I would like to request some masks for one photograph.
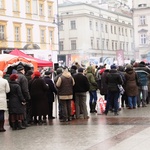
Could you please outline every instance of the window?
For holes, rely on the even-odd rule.
[[[91,41],[91,48],[93,48],[94,43],[93,45],[94,42],[92,38]]]
[[[59,50],[62,51],[64,50],[64,43],[65,42],[61,41],[59,43]]]
[[[145,34],[141,34],[140,37],[140,44],[146,44],[146,35]]]
[[[140,16],[140,25],[145,25],[146,24],[146,20],[145,16]]]
[[[97,39],[97,49],[101,48],[99,46],[99,39]]]
[[[129,47],[128,49],[129,45],[127,41],[126,45],[126,49],[128,52]]]
[[[101,26],[101,31],[104,32],[104,28],[102,23]]]
[[[76,40],[71,40],[71,50],[76,50]]]
[[[139,4],[138,7],[146,7],[148,5],[146,4]]]
[[[114,34],[116,34],[116,26],[114,26]]]
[[[131,29],[130,31],[130,37],[132,37],[133,36],[132,31]]]
[[[121,34],[120,27],[118,28],[119,34],[120,36]]]
[[[125,31],[125,35],[128,36],[128,33],[126,28]]]
[[[124,35],[124,28],[122,28],[122,35]]]
[[[102,39],[102,49],[104,49],[105,45],[105,39]]]
[[[52,15],[52,6],[48,5],[48,17],[51,17]]]
[[[111,32],[113,35],[113,27],[111,25]]]
[[[114,41],[112,41],[112,50],[114,50]]]
[[[122,45],[122,49],[125,50],[125,43],[123,41]]]
[[[45,41],[45,30],[43,29],[41,29],[40,33],[41,39],[41,43],[44,43]]]
[[[117,50],[118,49],[117,42],[115,42],[115,49]]]
[[[98,31],[98,22],[96,22],[95,25],[96,27],[96,31]]]
[[[31,42],[32,40],[32,29],[31,28],[27,28],[27,42]]]
[[[0,25],[0,40],[4,40],[5,38],[5,26],[4,25]]]
[[[15,41],[18,41],[16,42],[20,41],[20,28],[19,27],[15,27],[15,33],[14,31],[15,35]]]
[[[4,9],[4,0],[0,0],[0,9]]]
[[[28,0],[26,0],[26,13],[31,13],[31,2]]]
[[[44,14],[44,4],[41,4],[40,2],[39,7],[39,15],[43,16]]]
[[[106,24],[105,27],[105,32],[108,33],[108,29]]]
[[[71,20],[73,21],[70,21],[72,31],[74,29],[76,29],[76,24],[75,20]]]
[[[106,40],[106,48],[108,51],[109,47],[109,40]]]
[[[53,38],[53,31],[49,31],[49,41],[52,46]]]
[[[92,30],[92,21],[89,21],[90,30]]]
[[[14,0],[13,5],[13,11],[19,11],[19,0]]]

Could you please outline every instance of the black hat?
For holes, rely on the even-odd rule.
[[[46,71],[45,74],[46,75],[50,75],[52,73],[50,71]]]
[[[117,66],[114,64],[109,67],[112,69],[117,69]]]
[[[17,67],[17,71],[20,71],[24,69],[25,68],[21,65],[18,65]]]
[[[84,69],[83,68],[79,68],[78,71],[79,72],[83,73]]]

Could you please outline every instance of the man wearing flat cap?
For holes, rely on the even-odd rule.
[[[18,65],[17,67],[18,81],[20,85],[22,93],[23,93],[24,98],[26,101],[27,103],[30,99],[30,96],[28,86],[28,81],[24,74],[25,74],[25,70],[23,65]],[[28,125],[27,126],[27,121],[26,114],[27,116],[26,111],[26,107],[25,109],[24,116],[24,120],[23,125],[27,127]]]
[[[48,119],[50,120],[51,119],[55,119],[55,117],[53,115],[53,106],[54,98],[54,94],[57,94],[57,91],[52,80],[51,79],[51,72],[50,71],[46,71],[45,74],[44,80],[49,87],[49,90],[47,92],[48,101],[49,107]]]

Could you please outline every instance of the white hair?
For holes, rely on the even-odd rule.
[[[0,77],[3,77],[3,73],[0,69]]]

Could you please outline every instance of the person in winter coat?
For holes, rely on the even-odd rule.
[[[111,64],[111,68],[106,78],[106,83],[108,87],[108,94],[106,107],[105,114],[107,115],[110,106],[113,105],[112,107],[114,108],[114,115],[120,115],[118,114],[119,104],[118,99],[120,95],[120,91],[119,90],[118,85],[122,85],[123,83],[120,75],[117,71],[117,67],[114,63],[112,66]]]
[[[48,105],[48,101],[47,92],[49,88],[46,84],[44,80],[41,77],[41,75],[39,71],[35,71],[34,73],[34,77],[29,83],[29,88],[31,97],[32,107],[32,114],[34,118],[34,123],[36,124],[38,123],[40,125],[44,123],[46,123],[45,117],[44,120],[42,120],[42,116],[44,116],[48,115],[49,111]]]
[[[125,90],[125,67],[123,66],[118,66],[118,72],[120,75],[123,81],[123,85],[122,85]],[[124,107],[126,105],[127,108],[128,106],[128,98],[126,92],[126,90],[121,96],[121,107]]]
[[[74,89],[75,97],[76,118],[78,119],[81,111],[83,114],[84,119],[88,119],[89,118],[87,110],[86,101],[86,93],[89,89],[89,84],[88,80],[85,75],[83,75],[84,68],[83,70],[83,68],[79,68],[78,71],[78,73],[73,76],[73,77],[75,81]]]
[[[47,85],[49,86],[49,90],[47,92],[48,101],[49,105],[49,110],[48,119],[50,120],[51,119],[55,119],[55,117],[53,117],[53,107],[54,97],[54,93],[56,96],[57,92],[57,91],[52,80],[51,79],[51,72],[50,71],[46,71],[45,74],[44,80]]]
[[[19,82],[21,89],[23,95],[27,103],[30,101],[30,95],[28,87],[28,81],[26,77],[25,76],[25,69],[23,65],[18,65],[17,68],[18,80],[17,81]],[[26,127],[30,126],[26,123],[28,122],[27,119],[27,109],[25,104],[24,111],[24,116],[23,125]]]
[[[140,84],[139,87],[139,92],[137,102],[138,107],[140,107],[141,101],[142,100],[142,106],[142,107],[146,107],[146,101],[148,94],[148,80],[147,75],[150,74],[150,69],[147,67],[146,66],[145,62],[141,61],[138,66],[139,67],[136,67],[134,68],[138,76]],[[142,93],[142,99],[141,98],[140,96],[141,96]]]
[[[128,65],[127,67],[126,65],[125,82],[126,80],[125,85],[125,89],[128,99],[128,103],[129,109],[134,109],[136,108],[137,98],[138,93],[137,78],[138,78],[136,73],[133,69],[133,66],[132,65]]]
[[[7,105],[6,92],[7,94],[10,90],[9,84],[7,80],[5,79],[3,79],[3,73],[0,69],[0,132],[5,132],[6,130],[4,128],[4,124],[5,120],[4,115],[5,110],[7,110]]]
[[[101,79],[100,92],[101,95],[104,95],[104,99],[107,101],[108,85],[107,87],[106,81],[106,77],[109,72],[109,69],[105,69],[105,70],[101,75]]]
[[[75,83],[73,77],[72,78],[70,71],[69,73],[67,68],[64,68],[64,70],[62,74],[58,79],[56,83],[56,87],[58,88],[58,96],[61,104],[62,110],[62,119],[59,121],[63,122],[66,122],[71,120],[71,101],[73,97],[73,87]]]
[[[57,68],[56,72],[56,76],[54,78],[54,82],[56,85],[56,81],[57,82],[59,77],[62,75],[63,69],[64,68],[59,67],[61,68]],[[58,105],[59,117],[59,119],[63,119],[62,112],[62,108],[59,98],[59,96],[57,95],[59,107]],[[55,85],[55,87],[56,87],[56,86]]]
[[[97,91],[98,87],[97,83],[95,79],[93,67],[92,66],[88,66],[90,67],[87,67],[86,72],[86,76],[88,80],[90,86],[89,91],[90,99],[89,103],[90,109],[90,113],[92,113],[97,112],[95,108],[96,107],[97,97]]]
[[[21,88],[18,82],[17,83],[18,75],[16,74],[11,74],[10,77],[9,86],[10,84],[10,92],[8,94],[9,103],[8,107],[9,111],[9,120],[11,123],[13,131],[14,130],[18,129],[21,130],[19,129],[24,129],[26,128],[22,126],[22,122],[24,118],[24,106],[26,103],[25,99],[24,98],[22,93]]]

